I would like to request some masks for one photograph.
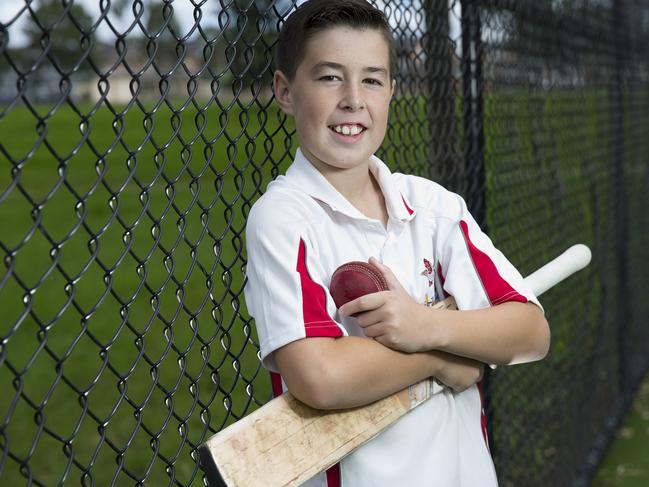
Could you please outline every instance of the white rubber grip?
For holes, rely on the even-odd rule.
[[[590,263],[592,255],[591,250],[585,244],[577,244],[572,246],[559,256],[546,264],[525,278],[526,283],[530,286],[535,295],[539,296],[552,287],[574,273],[584,268]]]

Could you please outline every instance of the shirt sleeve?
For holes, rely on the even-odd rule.
[[[531,302],[542,308],[538,300],[519,272],[493,244],[491,240],[482,230],[469,212],[463,199],[456,195],[458,202],[457,218],[448,220],[439,251],[439,257],[444,291],[454,297],[459,309],[480,309],[511,301],[523,302]]]
[[[260,352],[263,365],[271,371],[278,371],[271,352],[293,341],[309,337],[336,337],[347,335],[343,327],[332,318],[335,311],[335,306],[326,286],[322,284],[324,277],[308,235],[308,221],[292,201],[288,204],[280,198],[265,198],[254,206],[248,218],[246,229],[247,263],[244,293],[249,314],[254,318],[260,342]]]

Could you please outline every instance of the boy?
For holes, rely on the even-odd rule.
[[[482,406],[478,386],[484,363],[509,364],[541,359],[549,348],[549,329],[538,303],[518,273],[477,226],[460,197],[425,179],[393,173],[374,155],[386,133],[389,104],[394,91],[394,50],[390,30],[382,14],[363,0],[309,0],[286,20],[278,41],[278,68],[274,77],[275,98],[283,111],[294,117],[301,147],[286,175],[276,179],[251,210],[247,225],[248,256],[246,302],[258,328],[263,364],[282,378],[274,382],[279,394],[284,383],[297,398],[319,409],[338,409],[365,405],[430,376],[442,384],[434,396],[333,468],[304,484],[310,487],[453,486],[496,486],[497,482],[482,424]],[[362,297],[337,310],[327,288],[333,271],[345,261],[368,260],[385,275],[390,290]],[[447,294],[454,295],[461,311],[435,310],[426,305]]]

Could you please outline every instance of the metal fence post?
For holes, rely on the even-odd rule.
[[[614,84],[611,89],[611,111],[613,134],[614,159],[613,163],[614,173],[613,178],[617,196],[615,201],[616,215],[621,216],[617,232],[617,266],[619,274],[619,285],[617,290],[618,354],[619,360],[618,377],[618,383],[620,395],[625,402],[629,400],[628,396],[630,384],[627,375],[627,333],[629,317],[628,306],[624,305],[627,299],[626,283],[628,283],[627,260],[628,227],[625,183],[624,125],[624,109],[623,92],[626,50],[626,43],[621,41],[626,37],[625,9],[623,0],[613,0],[613,18],[616,37],[621,40],[616,45]]]
[[[462,12],[462,58],[463,96],[463,113],[465,145],[465,165],[468,182],[466,197],[469,210],[484,231],[488,232],[487,224],[486,199],[486,179],[484,153],[485,146],[483,124],[483,93],[484,85],[482,75],[482,54],[481,23],[479,5],[478,0],[465,0],[461,2]],[[488,437],[491,449],[493,452],[493,417],[490,406],[490,369],[486,368],[481,385]]]
[[[479,224],[486,232],[486,203],[485,194],[486,184],[484,162],[483,102],[482,92],[483,88],[482,71],[482,48],[479,3],[475,0],[466,0],[461,2],[462,8],[462,65],[463,87],[463,108],[465,136],[465,158],[466,170],[468,179],[467,202],[469,209]]]

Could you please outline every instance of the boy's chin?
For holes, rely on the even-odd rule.
[[[346,154],[337,151],[332,153],[316,153],[309,151],[306,147],[301,147],[303,155],[316,167],[330,171],[346,171],[369,163],[372,153]]]
[[[341,160],[341,159],[325,161],[322,161],[333,170],[340,171],[347,171],[356,168],[360,166],[366,166],[369,164],[370,156],[364,158]]]

